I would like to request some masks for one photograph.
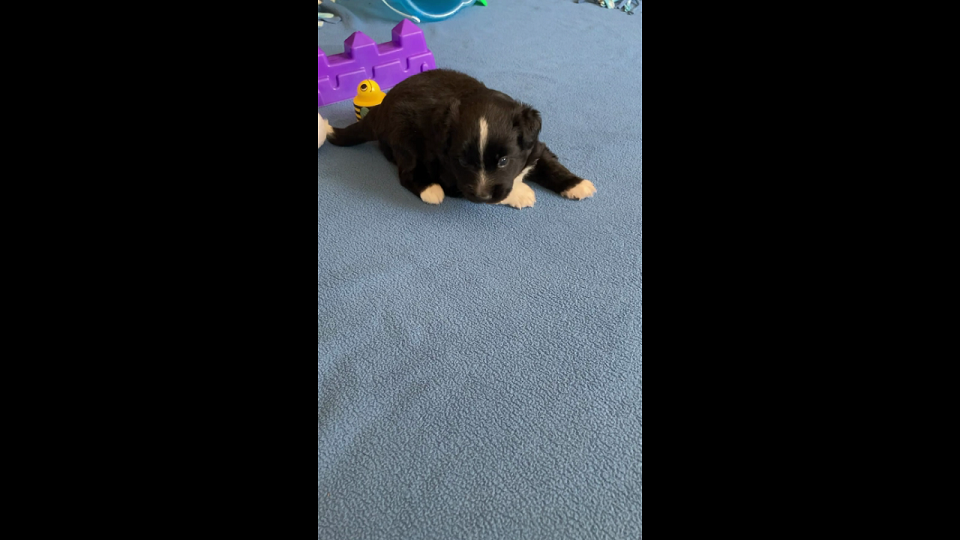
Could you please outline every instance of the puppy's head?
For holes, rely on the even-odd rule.
[[[520,104],[504,95],[499,95],[490,99],[462,105],[451,128],[450,158],[459,189],[467,199],[477,203],[498,204],[508,197],[527,164],[529,158],[537,143],[541,128],[540,113],[530,107]]]

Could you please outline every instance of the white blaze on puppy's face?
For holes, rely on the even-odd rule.
[[[480,134],[479,139],[479,152],[482,163],[485,149],[487,145],[489,137],[489,125],[485,117],[481,117],[479,123],[479,130]]]
[[[487,180],[484,164],[484,152],[488,143],[489,135],[489,125],[485,117],[481,117],[479,121],[479,137],[478,141],[480,161],[480,174],[477,189],[478,193],[485,193]]]

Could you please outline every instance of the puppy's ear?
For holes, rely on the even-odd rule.
[[[542,128],[542,122],[540,113],[536,110],[528,106],[524,106],[524,108],[515,115],[514,125],[518,132],[518,143],[521,148],[526,150],[533,146],[537,141]]]

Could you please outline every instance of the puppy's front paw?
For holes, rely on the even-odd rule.
[[[424,203],[435,205],[440,205],[444,200],[445,195],[443,188],[437,184],[433,184],[423,191],[420,196]]]
[[[509,196],[499,204],[509,206],[516,209],[532,208],[536,202],[536,194],[529,186],[519,181],[514,187]]]
[[[587,180],[582,180],[579,184],[572,188],[561,193],[563,197],[574,200],[581,200],[592,197],[597,193],[597,189],[591,181]]]

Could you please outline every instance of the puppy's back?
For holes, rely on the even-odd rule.
[[[470,96],[487,90],[486,86],[479,81],[470,76],[456,71],[439,69],[422,73],[405,80],[390,91],[384,101],[385,105],[389,101],[396,104],[407,103],[416,106],[422,106],[434,101],[448,101],[452,99],[462,100]]]

